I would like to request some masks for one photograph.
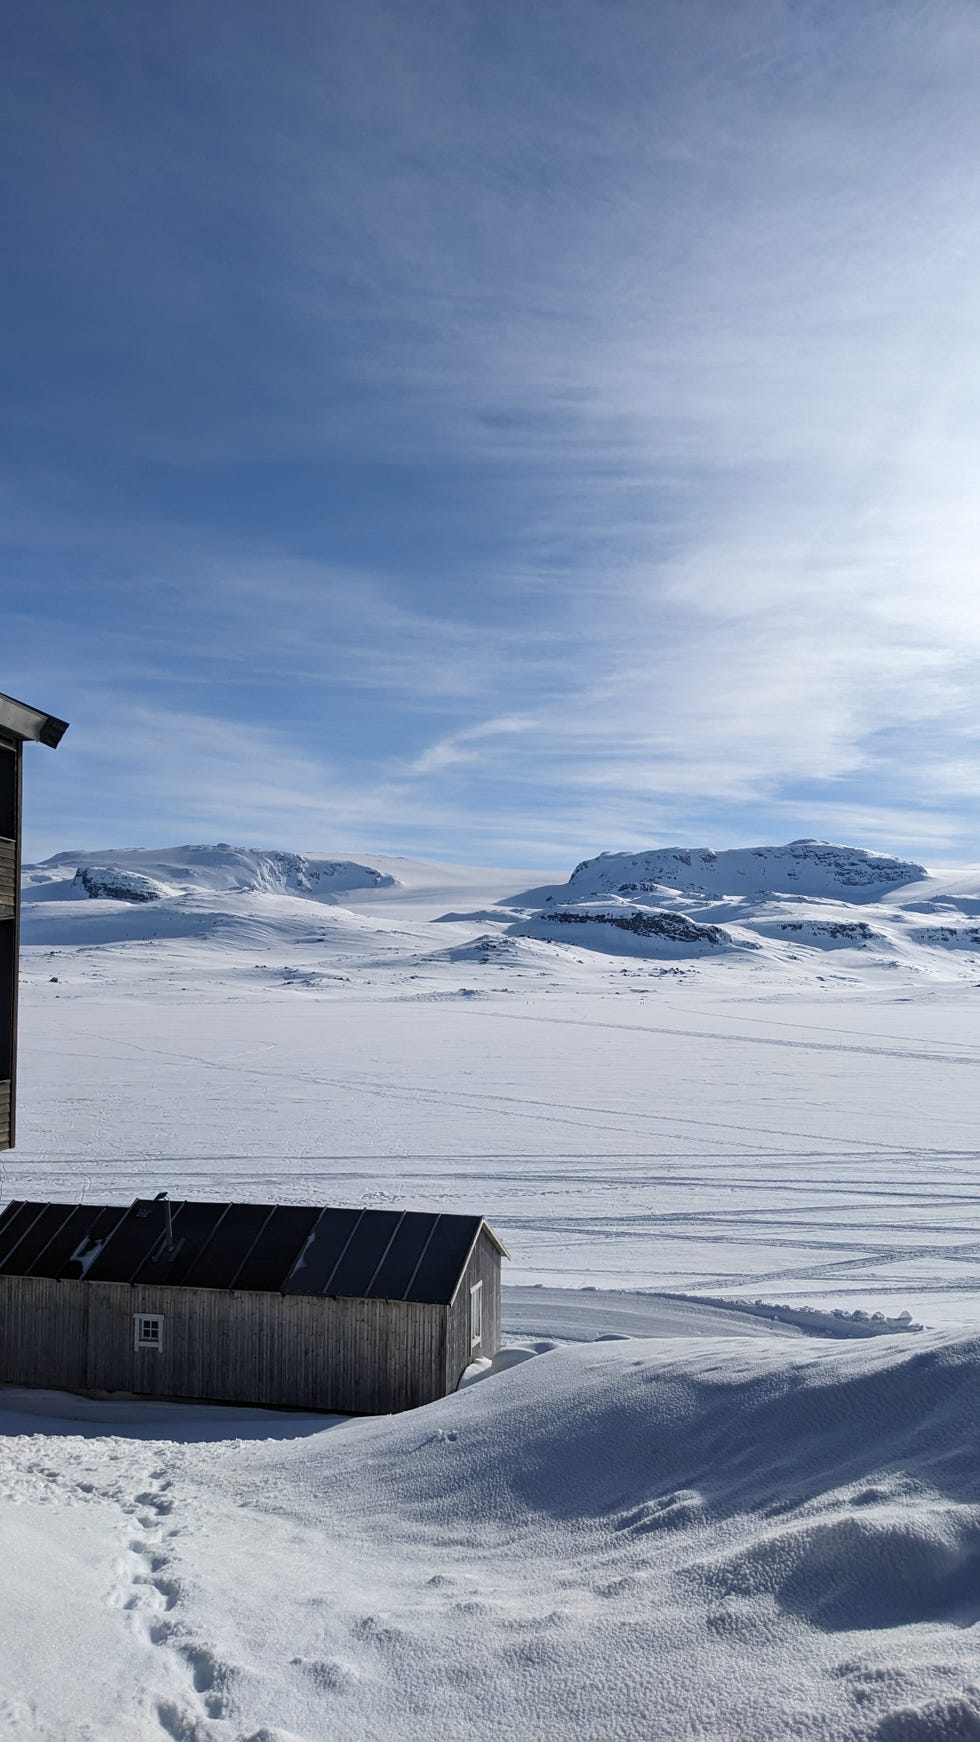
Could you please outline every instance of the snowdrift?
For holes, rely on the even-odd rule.
[[[833,1348],[771,1337],[742,1341],[623,1340],[552,1350],[416,1413],[334,1426],[295,1422],[288,1443],[167,1443],[137,1444],[129,1457],[116,1415],[103,1447],[77,1440],[25,1438],[6,1466],[22,1533],[28,1508],[42,1547],[65,1505],[99,1502],[110,1522],[129,1494],[150,1541],[134,1536],[136,1612],[141,1579],[166,1597],[143,1674],[167,1691],[168,1735],[235,1736],[305,1742],[426,1742],[463,1735],[474,1742],[677,1742],[729,1738],[744,1742],[947,1742],[980,1734],[974,1627],[980,1618],[980,1482],[975,1447],[980,1405],[980,1342],[932,1337]],[[133,1668],[121,1651],[117,1665],[76,1659],[71,1690],[118,1672],[124,1709]],[[71,1600],[56,1581],[38,1600],[52,1609]]]

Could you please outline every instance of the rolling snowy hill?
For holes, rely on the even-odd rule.
[[[606,853],[578,865],[566,881],[514,892],[520,873],[461,871],[385,859],[375,862],[218,845],[60,854],[24,872],[24,942],[42,947],[195,940],[215,946],[214,967],[221,955],[280,939],[287,951],[307,946],[303,971],[323,974],[339,951],[347,968],[376,969],[379,949],[393,972],[438,982],[448,966],[468,960],[475,968],[533,964],[546,980],[592,984],[588,967],[618,971],[616,957],[685,964],[690,971],[762,969],[788,980],[825,975],[827,954],[834,954],[834,973],[859,980],[886,967],[913,976],[964,977],[980,973],[980,877],[934,878],[919,864],[860,849],[801,840],[783,847],[714,852],[704,849]],[[507,935],[559,946],[542,958],[486,948],[482,940]],[[428,935],[432,922],[452,933],[452,943]],[[323,908],[343,909],[325,930]],[[457,898],[486,897],[476,908]]]
[[[662,887],[705,895],[735,895],[792,894],[853,901],[867,899],[897,886],[918,882],[929,875],[923,866],[859,848],[803,839],[784,846],[714,851],[708,848],[655,850],[638,853],[605,853],[577,865],[569,880],[569,889],[584,895],[654,891]]]

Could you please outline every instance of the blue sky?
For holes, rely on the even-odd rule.
[[[980,858],[980,487],[980,8],[941,0],[445,0],[267,5],[266,0],[53,0],[6,10],[0,25],[4,344],[2,689],[72,721],[62,747],[30,754],[27,851],[210,839],[559,868],[593,851],[685,842],[718,846],[812,835],[918,852],[929,864]]]

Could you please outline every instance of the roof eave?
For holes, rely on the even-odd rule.
[[[482,1223],[482,1231],[485,1231],[492,1242],[503,1257],[510,1261],[512,1256],[502,1242],[489,1223],[485,1219]]]
[[[503,1257],[510,1260],[511,1256],[488,1222],[481,1219],[473,1238],[448,1305],[452,1308],[457,1298],[468,1266],[481,1235],[485,1232],[493,1244]]]
[[[52,748],[56,748],[68,727],[68,723],[0,693],[0,731],[26,741],[40,742]]]

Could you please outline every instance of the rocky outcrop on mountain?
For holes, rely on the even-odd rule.
[[[737,936],[721,925],[700,922],[677,910],[645,907],[614,897],[605,901],[546,906],[509,928],[512,935],[577,945],[614,954],[660,956],[702,955],[739,948],[756,949],[755,941],[744,935]]]
[[[665,910],[637,909],[629,914],[600,909],[557,909],[546,914],[547,922],[567,925],[598,924],[609,925],[643,938],[661,938],[673,943],[707,945],[713,948],[722,948],[732,943],[731,934],[720,926],[695,922],[683,914]]]
[[[864,921],[803,919],[799,920],[773,922],[767,925],[759,925],[758,930],[795,938],[812,944],[831,943],[841,943],[865,948],[873,943],[888,943],[887,939]]]
[[[72,887],[92,899],[120,900],[139,904],[157,901],[171,893],[166,887],[143,875],[118,869],[91,867],[79,867],[74,877]]]
[[[237,850],[246,880],[240,885],[244,889],[266,889],[277,892],[317,893],[388,887],[394,886],[396,879],[372,867],[349,861],[321,860],[294,853]]]

